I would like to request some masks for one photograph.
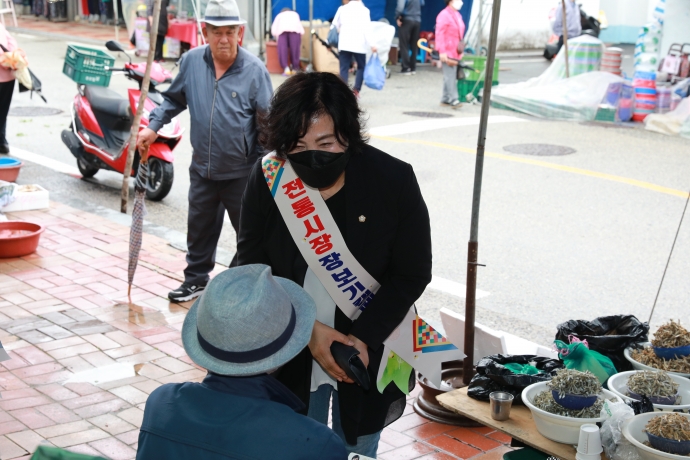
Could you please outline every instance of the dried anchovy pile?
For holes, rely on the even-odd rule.
[[[560,398],[565,394],[582,395],[590,396],[591,395],[597,395],[601,392],[602,387],[598,379],[595,375],[588,371],[583,372],[572,369],[564,369],[556,370],[556,375],[546,384],[550,389],[558,391]]]
[[[550,390],[544,390],[536,396],[533,402],[534,406],[549,413],[561,416],[576,418],[600,418],[604,402],[603,398],[598,398],[592,406],[579,410],[574,410],[566,409],[555,401]]]
[[[651,344],[656,347],[669,348],[675,348],[690,345],[690,332],[681,326],[680,322],[674,322],[672,319],[670,322],[663,325],[655,332],[654,337]]]
[[[640,363],[654,368],[666,371],[690,374],[690,356],[686,356],[682,358],[667,360],[660,358],[656,355],[651,347],[647,347],[639,350],[632,350],[631,354],[631,358]]]
[[[645,431],[653,435],[659,436],[667,439],[671,439],[677,441],[690,441],[690,419],[678,413],[669,413],[652,418],[645,427]]]
[[[639,395],[663,397],[668,397],[676,395],[678,390],[679,384],[673,381],[669,375],[663,371],[638,371],[628,379],[628,389]]]

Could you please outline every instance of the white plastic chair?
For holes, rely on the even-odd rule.
[[[18,27],[18,25],[15,11],[14,4],[12,0],[2,0],[2,8],[0,8],[0,23],[1,21],[4,28],[5,24],[5,20],[4,15],[8,13],[11,13],[13,21],[14,27]]]

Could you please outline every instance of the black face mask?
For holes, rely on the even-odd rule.
[[[351,155],[349,151],[338,153],[316,150],[309,150],[290,154],[288,154],[288,158],[298,177],[307,185],[314,188],[325,188],[335,183],[338,178],[345,169],[347,165]]]

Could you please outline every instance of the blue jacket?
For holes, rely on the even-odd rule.
[[[256,113],[267,110],[273,91],[269,75],[264,64],[256,57],[242,47],[238,47],[238,55],[232,66],[217,81],[210,46],[204,45],[186,52],[181,61],[179,73],[166,91],[162,93],[164,102],[150,113],[148,127],[156,132],[188,107],[191,121],[190,138],[193,154],[190,168],[206,179],[215,180],[225,180],[246,177],[262,152],[258,143]]]
[[[339,437],[326,426],[297,413],[305,405],[284,386],[273,377],[265,374],[259,376],[239,378],[209,374],[202,383],[165,384],[152,392],[147,401],[139,437],[137,460],[171,460],[284,459],[345,460],[347,454]]]

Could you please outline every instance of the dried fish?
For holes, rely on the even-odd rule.
[[[679,384],[673,381],[669,375],[663,371],[638,371],[628,379],[628,386],[629,390],[639,395],[662,397],[667,397],[676,396]]]
[[[645,431],[653,435],[659,436],[667,439],[671,439],[677,441],[690,441],[690,419],[678,413],[669,413],[652,418],[645,427]]]
[[[675,348],[690,345],[690,332],[680,325],[680,321],[676,322],[672,320],[670,322],[663,325],[655,332],[654,337],[651,344],[656,347],[669,348]]]
[[[589,395],[597,395],[601,393],[602,387],[598,379],[595,375],[588,371],[583,372],[572,369],[558,369],[554,377],[546,384],[550,389],[558,391],[559,396],[562,397],[566,394],[591,396]]]
[[[533,402],[534,406],[549,413],[561,416],[576,418],[599,418],[603,407],[604,399],[598,398],[592,406],[579,410],[571,410],[563,407],[554,400],[551,390],[544,390],[536,396]]]
[[[674,372],[690,374],[690,356],[668,360],[658,357],[650,346],[645,348],[631,351],[631,358],[640,363],[654,368],[670,372]]]

